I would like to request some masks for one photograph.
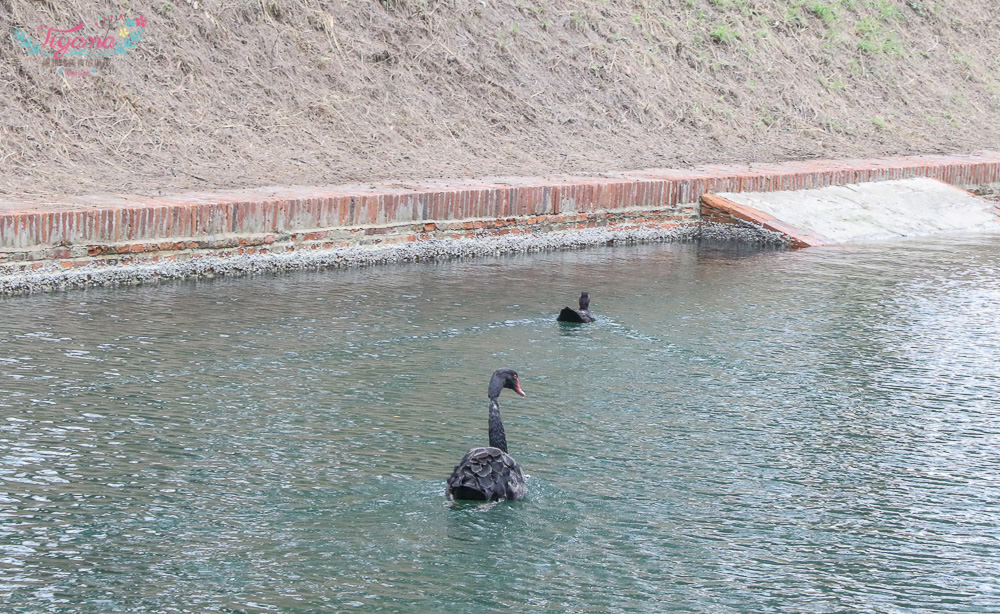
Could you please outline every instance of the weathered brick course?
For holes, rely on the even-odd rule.
[[[892,157],[875,160],[814,160],[758,165],[716,165],[690,169],[649,169],[590,177],[509,178],[486,181],[422,182],[414,185],[358,186],[245,190],[210,193],[194,192],[167,197],[85,197],[44,204],[14,200],[0,201],[0,263],[7,269],[16,262],[111,263],[126,253],[130,262],[151,260],[172,254],[184,257],[233,253],[233,248],[264,252],[456,237],[550,231],[571,228],[656,226],[661,227],[698,220],[697,203],[704,193],[794,189],[910,177],[931,177],[963,187],[1000,183],[1000,153],[988,152],[974,155]],[[725,221],[726,216],[708,207],[701,214],[708,221]]]

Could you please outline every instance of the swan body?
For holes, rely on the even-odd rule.
[[[525,477],[523,471],[515,459],[509,455],[497,399],[503,387],[511,388],[522,397],[526,395],[520,388],[516,372],[509,369],[501,369],[494,372],[489,387],[489,446],[473,448],[465,454],[447,481],[446,494],[453,499],[459,499],[491,501],[522,498],[526,492]]]
[[[564,307],[558,316],[556,320],[562,322],[581,323],[595,322],[595,318],[589,310],[589,303],[590,301],[588,292],[582,292],[579,301],[579,309],[574,309],[570,307]]]
[[[513,457],[496,447],[481,447],[471,449],[462,459],[447,482],[446,493],[454,499],[481,500],[522,499],[526,492],[524,472]]]

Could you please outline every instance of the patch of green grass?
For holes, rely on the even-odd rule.
[[[834,28],[829,28],[824,35],[824,41],[822,46],[823,50],[829,53],[833,52],[840,47],[842,39],[842,33]]]
[[[834,6],[821,0],[817,0],[806,6],[807,11],[824,22],[828,27],[833,25],[837,20],[837,15]]]
[[[584,31],[588,25],[588,21],[586,15],[579,11],[572,11],[569,19],[571,28],[578,31]]]
[[[896,0],[867,0],[866,4],[878,13],[878,18],[884,22],[889,22],[902,19],[904,14],[898,8]]]
[[[730,45],[734,44],[739,37],[738,33],[730,29],[728,24],[724,24],[717,27],[710,33],[710,37],[714,42],[719,44]]]
[[[785,14],[783,19],[784,23],[792,27],[800,27],[804,25],[804,21],[799,3],[793,3],[786,8]]]
[[[871,123],[879,130],[885,130],[887,127],[887,123],[885,119],[881,116],[875,116],[871,118]]]
[[[828,78],[820,77],[819,82],[828,90],[832,92],[842,92],[846,87],[843,81],[838,77]]]
[[[777,122],[777,118],[774,114],[769,112],[762,115],[760,117],[755,123],[754,126],[757,131],[763,131],[769,128]]]
[[[829,120],[823,123],[824,130],[831,133],[838,134],[853,135],[854,131],[849,126],[839,119],[832,119],[834,120]]]
[[[922,17],[926,17],[930,12],[927,6],[928,3],[924,0],[906,0],[906,5],[911,9],[918,15]]]
[[[968,77],[974,77],[977,71],[973,58],[969,55],[964,53],[958,53],[953,56],[954,62],[963,68]]]
[[[899,54],[903,51],[893,32],[886,30],[881,23],[870,17],[866,17],[857,23],[856,29],[859,36],[858,49],[868,54]]]
[[[520,23],[516,22],[512,24],[509,33],[504,29],[499,30],[496,35],[496,39],[498,48],[504,51],[506,51],[510,40],[517,37],[521,31]]]
[[[709,0],[710,4],[719,9],[724,10],[736,9],[743,14],[747,15],[751,12],[748,0]]]

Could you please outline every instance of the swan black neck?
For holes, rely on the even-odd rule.
[[[498,398],[504,386],[506,380],[504,376],[495,372],[491,379],[488,390],[489,404],[489,445],[507,453],[507,446],[505,435],[498,404]]]
[[[504,428],[502,422],[498,403],[496,398],[490,398],[489,405],[489,446],[497,448],[507,453],[508,451]]]
[[[589,310],[589,301],[590,303],[589,293],[583,291],[579,299],[579,304],[580,310],[585,311]]]

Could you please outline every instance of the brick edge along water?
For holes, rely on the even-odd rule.
[[[172,197],[92,196],[46,202],[0,200],[0,296],[70,288],[304,268],[361,265],[588,246],[624,242],[693,240],[707,235],[741,241],[796,244],[787,237],[735,217],[728,218],[698,203],[705,195],[720,192],[770,192],[919,177],[934,178],[962,188],[978,188],[1000,183],[1000,152],[987,152],[974,155],[911,156],[864,160],[812,160],[759,165],[719,165],[687,169],[650,169],[591,177],[533,177],[360,186],[301,187],[181,194]]]

